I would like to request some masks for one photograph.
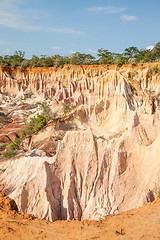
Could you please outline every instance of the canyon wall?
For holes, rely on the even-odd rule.
[[[159,75],[151,72],[150,70],[160,66],[160,63],[151,63],[149,64],[125,65],[119,69],[116,65],[80,66],[66,65],[62,68],[34,68],[22,70],[4,67],[0,67],[0,92],[10,94],[13,96],[21,95],[25,92],[28,93],[32,93],[46,97],[51,97],[58,101],[64,100],[68,103],[72,103],[76,106],[82,104],[94,105],[94,104],[102,99],[107,99],[115,94],[115,90],[117,86],[122,87],[127,84],[130,88],[132,92],[136,91],[139,98],[139,102],[144,103],[144,92],[150,91],[150,93],[155,90],[158,95],[160,90],[156,88],[159,84]],[[147,103],[152,105],[154,101],[154,105],[150,111],[154,111],[158,103],[153,99],[148,97]],[[130,101],[130,107],[133,105]]]
[[[67,132],[63,139],[59,141],[55,156],[50,158],[37,155],[23,156],[16,160],[1,162],[0,168],[6,170],[0,173],[0,185],[4,192],[14,199],[22,213],[31,213],[41,219],[47,219],[53,221],[60,219],[78,219],[91,218],[97,210],[104,208],[110,214],[137,207],[154,198],[156,184],[159,184],[160,166],[160,76],[158,70],[159,64],[139,64],[137,65],[127,65],[120,68],[116,66],[71,66],[67,65],[62,68],[36,69],[17,70],[11,69],[1,69],[0,76],[0,91],[16,97],[31,92],[35,95],[39,95],[46,98],[51,97],[53,113],[60,102],[66,102],[73,106],[73,110],[69,116],[71,123],[77,128]],[[32,139],[40,137],[44,142],[47,135],[51,136],[52,129],[56,125],[47,127]]]

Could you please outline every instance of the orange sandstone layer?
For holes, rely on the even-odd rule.
[[[104,68],[109,70],[113,70],[118,69],[116,70],[130,68],[136,69],[137,67],[138,69],[143,68],[149,67],[160,66],[160,62],[156,62],[158,63],[145,63],[129,64],[125,64],[121,66],[123,67],[119,67],[116,65],[82,65],[77,65],[65,64],[64,67],[68,66],[67,67],[76,69],[80,68],[85,69],[91,69],[89,68],[95,69],[99,69]],[[39,67],[29,68],[21,69],[17,67],[17,68],[2,66],[0,66],[0,71],[12,71],[19,72],[17,71],[26,72],[51,72],[57,70],[61,71],[64,68],[62,67]]]

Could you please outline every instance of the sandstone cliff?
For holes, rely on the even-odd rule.
[[[92,218],[96,210],[103,208],[110,214],[128,210],[140,206],[145,202],[154,200],[155,185],[159,184],[160,166],[160,92],[160,76],[156,69],[157,64],[140,64],[136,66],[128,65],[121,68],[114,66],[66,66],[62,69],[28,69],[24,71],[9,69],[1,69],[0,76],[0,89],[2,93],[8,93],[17,99],[25,93],[32,92],[34,96],[51,97],[52,111],[56,114],[62,101],[73,105],[73,110],[65,121],[49,125],[39,133],[32,137],[31,146],[38,141],[47,141],[48,136],[52,138],[53,132],[65,129],[66,134],[62,140],[58,142],[58,146],[54,157],[47,157],[35,155],[27,155],[13,161],[0,162],[0,168],[5,170],[0,172],[0,183],[1,189],[15,200],[21,213],[33,213],[37,218],[53,221],[60,219],[81,219]]]

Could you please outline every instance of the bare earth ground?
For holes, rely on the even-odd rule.
[[[116,216],[109,217],[105,220],[101,221],[93,221],[89,220],[79,221],[57,221],[52,223],[48,221],[35,219],[32,215],[23,215],[18,213],[12,209],[16,209],[16,205],[6,196],[2,193],[0,193],[0,240],[41,240],[45,239],[50,240],[88,240],[95,239],[108,240],[125,239],[129,240],[134,239],[134,240],[143,239],[145,240],[160,239],[160,200],[158,197],[154,202],[146,204],[140,208],[129,211]]]

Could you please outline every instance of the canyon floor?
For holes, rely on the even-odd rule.
[[[0,193],[0,239],[3,240],[47,240],[63,240],[61,239],[70,240],[90,240],[94,239],[103,240],[119,240],[123,239],[130,240],[138,240],[142,239],[147,240],[160,239],[160,200],[158,197],[154,202],[143,205],[144,206],[134,210],[131,210],[116,216],[110,216],[104,220],[98,221],[91,220],[77,221],[57,221],[53,223],[45,220],[40,220],[36,219],[31,215],[23,215],[14,210],[16,208],[12,201],[7,197]]]

